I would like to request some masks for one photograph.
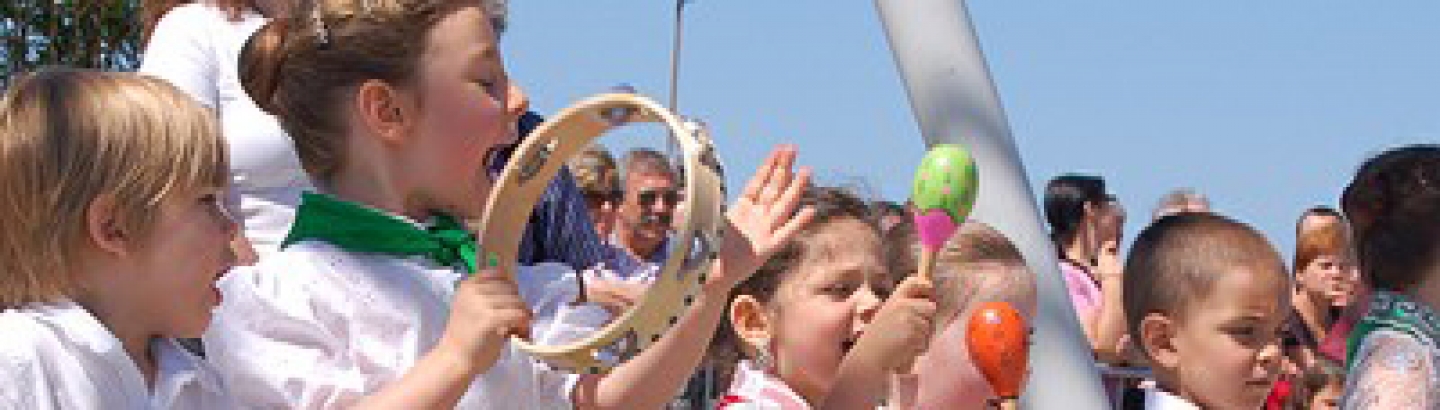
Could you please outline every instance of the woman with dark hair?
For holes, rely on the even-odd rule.
[[[1067,174],[1053,179],[1047,184],[1044,199],[1044,212],[1060,261],[1060,269],[1067,286],[1078,318],[1097,355],[1103,360],[1112,362],[1120,360],[1120,339],[1124,332],[1124,320],[1120,310],[1120,294],[1121,264],[1118,254],[1118,244],[1113,239],[1105,240],[1102,229],[1110,212],[1109,205],[1113,196],[1107,194],[1104,180],[1098,176]]]
[[[1440,186],[1440,145],[1415,145],[1389,150],[1365,162],[1344,192],[1342,202],[1357,241],[1360,268],[1365,284],[1373,291],[1362,315],[1352,330],[1332,329],[1331,334],[1349,333],[1346,364],[1349,368],[1342,405],[1346,409],[1431,409],[1440,407],[1440,313],[1440,243]]]

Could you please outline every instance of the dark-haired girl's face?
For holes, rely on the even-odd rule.
[[[841,361],[871,319],[892,286],[885,268],[880,238],[873,227],[852,219],[829,222],[815,233],[801,262],[785,274],[772,302],[773,319],[771,345],[777,375],[799,394],[813,403],[826,392],[836,376]]]
[[[461,9],[444,18],[433,28],[422,56],[415,87],[419,118],[415,128],[415,146],[408,159],[411,184],[417,191],[411,194],[423,202],[422,206],[440,209],[470,218],[479,216],[493,183],[485,160],[496,150],[515,142],[517,138],[516,123],[528,104],[523,92],[508,79],[495,36],[482,9],[474,6]]]

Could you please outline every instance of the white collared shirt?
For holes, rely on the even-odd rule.
[[[150,346],[157,361],[157,374],[153,388],[149,387],[139,369],[124,350],[122,342],[91,314],[73,302],[64,301],[48,304],[36,304],[0,312],[0,386],[0,408],[12,409],[220,409],[235,408],[220,382],[203,361],[182,348],[171,339],[155,339]]]
[[[1199,406],[1185,399],[1167,392],[1158,388],[1145,389],[1145,402],[1144,409],[1149,410],[1200,410]]]
[[[730,388],[718,408],[725,410],[806,410],[811,408],[810,404],[797,394],[783,381],[771,375],[751,361],[743,360],[736,364]]]
[[[455,269],[436,265],[423,257],[399,258],[390,255],[351,253],[319,241],[302,241],[261,260],[258,266],[237,269],[221,281],[224,300],[205,339],[207,356],[239,402],[248,407],[316,409],[346,407],[396,381],[437,343],[447,323],[454,288],[463,275]],[[555,371],[515,348],[512,343],[490,369],[475,380],[457,408],[476,409],[531,409],[570,408],[569,394],[578,376]],[[546,270],[524,266],[516,273],[520,279]]]

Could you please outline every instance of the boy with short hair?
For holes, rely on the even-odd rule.
[[[1146,409],[1198,408],[1255,409],[1262,405],[1280,373],[1281,353],[1279,333],[1284,324],[1289,303],[1289,278],[1279,254],[1262,235],[1247,225],[1217,214],[1189,213],[1164,217],[1139,234],[1125,267],[1123,302],[1129,334],[1151,365],[1159,387],[1146,393]]]

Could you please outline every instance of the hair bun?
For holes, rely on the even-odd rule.
[[[275,96],[278,88],[281,69],[285,62],[286,48],[286,36],[290,24],[286,18],[277,18],[271,20],[254,33],[245,43],[240,53],[238,64],[240,82],[247,95],[263,110],[278,117],[282,116],[282,112],[278,109]]]

